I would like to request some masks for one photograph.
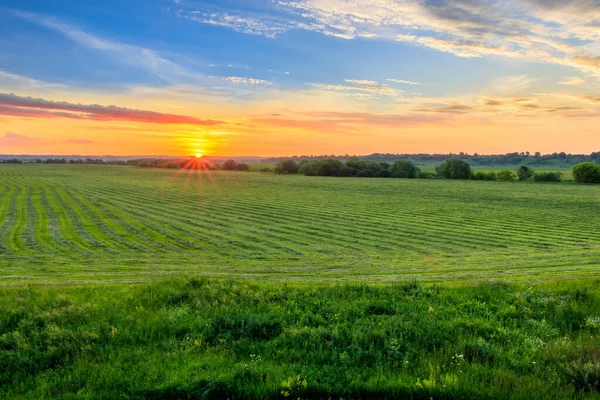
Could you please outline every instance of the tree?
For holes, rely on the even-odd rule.
[[[223,170],[226,170],[231,171],[236,170],[237,166],[236,160],[230,159],[226,161],[223,166]]]
[[[356,177],[360,177],[364,178],[368,177],[372,177],[373,175],[371,171],[367,169],[363,169],[365,170],[360,170],[356,173]]]
[[[348,167],[353,168],[357,170],[360,170],[365,168],[365,162],[360,160],[358,157],[351,157],[346,160],[345,165]]]
[[[507,170],[505,170],[497,173],[497,176],[498,180],[505,181],[511,181],[514,179],[514,175],[511,171]]]
[[[276,164],[274,171],[278,174],[290,174],[297,173],[298,171],[298,166],[294,160],[283,160]]]
[[[390,178],[391,176],[391,174],[389,170],[387,169],[382,169],[374,175],[374,177],[383,178]]]
[[[600,165],[596,164],[592,162],[587,162],[578,164],[573,167],[572,172],[574,178],[576,182],[585,183],[600,183]]]
[[[418,170],[412,162],[407,160],[397,160],[391,165],[390,170],[391,176],[395,178],[406,178],[413,179],[417,177]]]
[[[339,176],[341,168],[343,167],[343,163],[336,159],[323,159],[318,162],[317,175],[320,176]]]
[[[471,175],[471,169],[470,165],[466,162],[462,160],[455,158],[445,160],[440,166],[436,167],[436,171],[439,176],[446,179],[469,179]]]
[[[245,171],[245,172],[250,170],[250,168],[248,164],[244,163],[237,163],[236,168],[237,171]]]
[[[517,176],[520,181],[524,181],[528,180],[534,176],[534,170],[530,168],[527,166],[521,166],[517,171]]]
[[[340,170],[340,176],[343,177],[355,177],[358,171],[356,168],[349,167],[347,166],[343,166]]]

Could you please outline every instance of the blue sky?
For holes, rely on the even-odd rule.
[[[163,139],[145,140],[154,127],[142,123],[127,134],[126,149],[143,140],[142,151],[187,152],[185,138],[210,152],[262,152],[266,155],[327,152],[414,151],[455,151],[461,149],[483,152],[520,151],[595,151],[600,144],[594,130],[600,102],[600,2],[595,0],[558,1],[548,0],[363,0],[338,0],[190,1],[186,0],[26,1],[4,0],[0,9],[0,93],[73,103],[110,106],[221,121],[226,129],[214,134],[202,129],[187,138],[173,134],[183,128],[169,123]],[[113,121],[90,114],[50,114],[20,103],[19,110],[0,111],[0,145],[9,151],[56,151],[63,143],[50,137],[70,123],[96,146],[73,151],[108,151],[106,142],[125,135],[116,128],[104,137],[89,132],[100,122],[107,131]],[[588,144],[566,145],[562,139],[572,125]],[[301,133],[310,133],[315,146],[307,146]],[[15,97],[6,97],[5,107],[15,107]],[[54,126],[49,132],[40,132],[40,126]],[[543,143],[544,132],[549,132],[549,143]]]

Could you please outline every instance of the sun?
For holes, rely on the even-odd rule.
[[[202,153],[200,152],[196,152],[195,156],[196,158],[200,158],[202,157]]]

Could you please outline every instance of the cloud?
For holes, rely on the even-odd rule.
[[[61,34],[70,40],[84,47],[99,51],[109,55],[118,62],[143,69],[172,84],[184,81],[200,82],[206,79],[204,75],[176,63],[162,56],[154,50],[143,47],[108,40],[89,33],[49,16],[29,12],[13,11],[15,15],[37,25],[50,29]]]
[[[1,138],[0,141],[4,146],[13,147],[24,147],[28,146],[37,145],[43,142],[43,140],[39,138],[31,137],[11,132],[7,132],[2,140]]]
[[[395,98],[402,97],[405,92],[371,80],[346,79],[343,81],[349,85],[332,84],[312,83],[311,86],[318,91],[324,91],[333,92],[350,95],[357,98],[367,99],[370,98],[383,96]]]
[[[557,83],[561,85],[577,86],[582,84],[585,83],[585,80],[579,77],[566,77],[561,81]]]
[[[0,115],[14,116],[36,118],[69,118],[102,121],[131,121],[160,124],[185,124],[203,126],[209,126],[222,124],[225,122],[214,120],[204,120],[193,117],[126,108],[113,106],[75,104],[63,101],[52,101],[39,98],[24,97],[13,94],[6,94],[0,93]]]
[[[53,83],[46,82],[0,70],[0,86],[5,87],[13,87],[21,89],[55,89],[66,88],[67,86],[61,84]]]
[[[235,84],[242,84],[258,86],[261,85],[270,85],[273,83],[272,82],[265,80],[250,78],[233,76],[230,76],[226,77],[221,77],[221,79],[228,81]]]
[[[320,133],[333,131],[346,133],[353,132],[361,132],[365,126],[398,127],[408,127],[445,124],[448,122],[448,117],[440,115],[395,114],[383,114],[363,112],[307,112],[302,114],[304,118],[256,118],[252,120],[254,124],[315,131]]]
[[[247,16],[242,16],[232,15],[228,13],[221,13],[193,12],[187,13],[179,11],[179,15],[184,18],[198,23],[221,27],[228,28],[241,33],[264,36],[268,38],[273,38],[290,28],[288,25],[271,18],[264,18],[260,19]]]
[[[346,79],[345,79],[344,81],[347,83],[349,83],[359,85],[374,86],[378,86],[379,84],[377,81],[367,80]]]
[[[473,107],[469,105],[463,104],[447,104],[449,105],[433,106],[422,106],[415,108],[415,111],[424,112],[431,112],[447,114],[464,114],[469,112],[474,111]]]
[[[3,138],[0,138],[0,143],[3,147],[10,148],[20,148],[45,146],[57,144],[65,144],[84,145],[93,144],[96,142],[85,139],[72,139],[59,141],[46,139],[19,134],[12,132],[7,132]]]
[[[492,82],[491,89],[492,92],[502,94],[511,94],[520,92],[530,88],[540,78],[534,78],[527,75],[513,75],[503,77]]]
[[[499,97],[488,97],[480,100],[484,107],[484,111],[507,111],[521,113],[552,113],[578,111],[582,110],[582,108],[577,106],[557,105],[547,105],[542,103],[539,98],[533,97],[509,97],[505,98]]]
[[[176,7],[180,16],[201,23],[222,26],[240,32],[274,38],[290,30],[304,30],[348,40],[359,39],[394,40],[453,54],[460,57],[475,57],[498,56],[565,65],[590,73],[600,73],[599,55],[600,49],[600,6],[597,0],[572,0],[568,1],[548,0],[393,0],[273,0],[263,7],[256,6],[252,12],[228,10],[223,6],[195,6],[178,2]]]
[[[387,81],[401,84],[414,85],[421,85],[421,83],[412,81],[396,79],[389,79],[389,78],[385,80]]]

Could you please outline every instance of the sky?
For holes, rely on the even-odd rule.
[[[289,156],[293,155],[466,152],[484,154],[528,151],[586,153],[600,150],[600,0],[118,0],[2,0],[0,7],[0,154],[167,155]]]

